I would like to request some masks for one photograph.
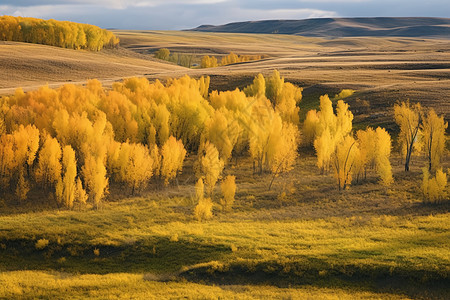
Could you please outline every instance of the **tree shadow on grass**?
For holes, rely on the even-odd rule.
[[[124,272],[129,273],[176,273],[184,266],[192,265],[213,260],[219,260],[231,252],[231,247],[219,244],[205,244],[187,240],[171,241],[166,236],[119,246],[103,245],[88,245],[78,244],[60,245],[56,243],[49,243],[43,250],[36,250],[35,241],[26,239],[1,241],[0,246],[0,270],[4,271],[27,270],[34,270],[57,271],[75,273],[103,274]]]
[[[296,261],[285,262],[273,261],[238,263],[234,262],[229,264],[204,264],[190,268],[180,273],[179,276],[189,281],[218,285],[268,285],[283,288],[291,288],[303,286],[314,286],[320,288],[334,288],[363,291],[369,291],[377,293],[391,293],[414,298],[449,299],[450,295],[449,284],[449,278],[438,271],[428,270],[412,270],[404,268],[393,268],[381,265],[373,266],[353,264],[333,264],[323,259],[311,258],[304,258]]]

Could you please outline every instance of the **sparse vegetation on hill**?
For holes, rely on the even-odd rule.
[[[238,63],[246,62],[251,61],[260,60],[264,57],[261,55],[238,55],[232,52],[226,56],[222,56],[220,64],[217,57],[213,56],[206,55],[199,58],[193,54],[171,53],[169,49],[165,48],[161,48],[154,53],[155,58],[172,62],[185,67],[190,68],[194,65],[194,61],[200,60],[199,68],[209,68],[228,65]]]
[[[47,20],[33,18],[29,18],[8,16],[0,16],[0,40],[5,41],[14,41],[41,44],[73,49],[85,49],[94,51],[98,51],[104,48],[116,48],[120,40],[111,32],[93,25],[76,23],[67,21]]]

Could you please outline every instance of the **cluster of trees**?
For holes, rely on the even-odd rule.
[[[232,52],[228,55],[223,57],[222,58],[220,63],[215,56],[208,56],[208,55],[201,57],[200,68],[206,68],[222,66],[237,63],[258,60],[260,60],[264,57],[260,55],[237,55]],[[194,60],[198,60],[198,56],[197,58],[192,54],[171,53],[169,49],[165,48],[161,48],[154,53],[155,58],[172,62],[178,65],[190,68],[193,66]]]
[[[193,64],[194,59],[194,55],[193,54],[171,53],[169,49],[165,48],[161,48],[154,53],[155,57],[159,59],[168,61],[187,68],[191,68]]]
[[[226,210],[233,205],[236,188],[234,175],[223,178],[224,170],[231,160],[250,155],[253,162],[253,172],[271,174],[269,190],[276,178],[294,168],[300,141],[299,103],[302,98],[302,89],[285,81],[276,70],[269,77],[258,74],[250,85],[241,90],[209,92],[209,77],[169,79],[163,84],[157,80],[151,83],[146,78],[130,78],[113,84],[111,89],[105,89],[98,80],[89,80],[85,87],[68,84],[56,89],[45,86],[25,94],[20,88],[12,96],[0,98],[0,192],[20,200],[27,199],[30,189],[39,189],[49,194],[59,205],[70,208],[88,203],[98,207],[112,185],[124,187],[131,193],[139,192],[152,181],[161,186],[176,182],[188,153],[195,154],[194,170],[197,179],[196,198],[199,202],[196,214],[199,219],[209,218],[214,196],[215,187],[219,181],[223,197],[217,201]],[[333,169],[339,189],[346,189],[353,181],[365,178],[369,170],[374,170],[384,186],[394,182],[389,158],[391,153],[391,136],[382,128],[353,131],[353,115],[344,101],[338,100],[335,106],[326,94],[320,98],[320,109],[309,111],[303,126],[303,141],[316,149],[318,167],[325,173]],[[424,172],[423,188],[425,196],[431,199],[444,198],[447,177],[439,164],[444,150],[446,122],[431,110],[424,114],[419,107],[403,103],[395,106],[395,117],[400,126],[399,138],[407,164],[420,139],[428,159],[427,173]]]
[[[317,165],[324,173],[333,168],[339,189],[345,189],[350,185],[355,177],[357,182],[366,177],[369,169],[375,170],[382,184],[388,186],[393,182],[392,169],[389,158],[391,153],[392,144],[390,134],[384,129],[379,127],[375,129],[369,128],[354,133],[352,129],[353,115],[343,100],[338,100],[334,110],[332,101],[325,95],[320,98],[320,111],[312,110],[308,111],[303,126],[303,139],[305,144],[314,147],[317,155]],[[405,164],[405,171],[409,171],[413,152],[424,153],[427,163],[423,170],[423,176],[422,191],[425,199],[434,202],[447,198],[447,175],[442,168],[441,161],[444,154],[446,139],[445,132],[448,126],[443,116],[438,116],[432,108],[425,112],[419,104],[412,105],[407,101],[399,103],[394,106],[394,118],[400,129],[398,141]],[[336,100],[349,92],[336,95]]]
[[[17,17],[9,16],[0,16],[0,40],[7,41],[12,41],[34,43],[73,49],[85,49],[94,51],[98,51],[104,48],[112,48],[117,47],[119,43],[119,39],[111,32],[93,25],[76,23],[65,21],[47,20],[32,18]]]
[[[30,189],[38,188],[50,194],[62,206],[71,207],[89,202],[97,207],[107,194],[110,184],[125,186],[132,193],[143,189],[152,179],[167,185],[176,180],[188,152],[197,154],[198,160],[195,165],[196,177],[204,182],[208,197],[212,199],[215,187],[230,159],[249,154],[254,159],[255,172],[273,172],[274,177],[291,169],[297,155],[297,148],[299,141],[297,104],[301,98],[301,89],[287,82],[276,71],[269,77],[257,76],[252,85],[242,90],[209,93],[209,77],[202,77],[197,80],[187,76],[177,79],[170,79],[164,84],[157,80],[151,84],[146,78],[132,78],[113,84],[112,89],[104,89],[98,80],[89,80],[85,87],[68,84],[56,89],[43,86],[37,90],[26,93],[19,89],[12,96],[0,98],[0,167],[1,193],[15,195],[18,200],[27,199]],[[225,191],[222,203],[224,207],[230,207],[235,196],[234,177],[228,177],[221,185]]]
[[[422,190],[425,198],[431,202],[437,202],[443,200],[447,195],[446,189],[447,181],[447,174],[443,171],[441,161],[444,154],[446,139],[445,132],[449,124],[444,120],[444,116],[438,116],[433,109],[424,110],[419,103],[411,104],[407,101],[394,105],[395,120],[400,128],[399,139],[402,157],[405,162],[405,171],[409,171],[411,159],[414,152],[418,153],[423,152],[426,158],[427,164],[423,169],[423,177]],[[430,174],[433,175],[430,179]]]
[[[391,138],[385,129],[379,127],[375,129],[369,128],[365,130],[358,130],[355,135],[352,128],[353,115],[349,109],[349,106],[342,100],[337,100],[336,111],[335,115],[332,102],[327,95],[320,97],[320,111],[312,110],[308,112],[303,127],[305,142],[313,145],[317,155],[317,166],[324,172],[328,172],[332,167],[340,190],[348,188],[355,176],[358,181],[363,177],[366,177],[368,169],[376,169],[378,175],[383,185],[389,185],[393,182],[392,174],[392,170],[389,159],[391,151]]]
[[[237,55],[232,52],[226,56],[222,57],[220,64],[219,64],[217,59],[215,56],[211,56],[211,57],[207,55],[202,57],[201,62],[201,68],[205,68],[216,67],[222,65],[222,66],[243,62],[253,61],[258,60],[260,60],[264,57],[260,55]]]

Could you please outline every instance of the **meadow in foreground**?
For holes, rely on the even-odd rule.
[[[156,192],[143,192],[141,197],[119,199],[103,204],[102,209],[74,211],[36,208],[36,212],[23,213],[23,208],[4,208],[8,213],[0,217],[1,265],[2,297],[62,297],[69,294],[78,297],[161,297],[217,298],[222,297],[253,298],[269,297],[276,298],[398,298],[419,297],[448,298],[448,280],[450,265],[450,254],[448,247],[450,225],[447,205],[427,205],[421,203],[420,189],[411,183],[412,178],[420,179],[419,168],[413,168],[411,178],[401,179],[404,175],[401,164],[394,165],[396,184],[387,190],[374,182],[337,193],[334,180],[328,175],[313,175],[306,179],[300,180],[310,167],[314,167],[314,157],[307,157],[297,162],[295,170],[285,176],[283,181],[296,183],[295,189],[278,182],[271,192],[264,188],[270,176],[252,175],[251,160],[242,161],[243,169],[239,173],[238,190],[233,212],[224,212],[218,204],[213,207],[214,218],[209,221],[198,222],[193,216],[195,191],[188,174],[183,174],[179,181],[187,183],[161,189]],[[195,159],[187,159],[187,169]],[[285,198],[279,197],[286,190]]]

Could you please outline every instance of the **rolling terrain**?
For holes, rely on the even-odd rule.
[[[289,34],[305,36],[335,38],[340,37],[358,37],[362,36],[383,37],[436,37],[447,38],[450,34],[450,19],[444,18],[399,18],[379,17],[377,18],[327,18],[296,20],[271,20],[239,22],[216,26],[212,25],[202,25],[191,30],[195,31],[212,32],[244,33]]]
[[[125,77],[134,76],[143,76],[157,72],[168,72],[182,68],[177,66],[163,63],[152,58],[139,55],[125,49],[115,50],[105,50],[101,52],[94,52],[79,50],[66,49],[55,47],[35,44],[0,41],[0,95],[13,94],[16,87],[22,87],[26,91],[31,90],[48,83],[51,88],[67,83],[84,83],[89,79],[96,78],[107,84]]]
[[[446,119],[450,119],[450,106],[447,100],[450,95],[450,40],[409,38],[377,37],[352,37],[329,40],[328,39],[287,35],[190,32],[115,31],[115,34],[119,36],[123,47],[142,54],[149,54],[163,46],[174,52],[222,56],[232,51],[239,54],[260,54],[269,56],[264,60],[206,69],[184,69],[178,75],[187,74],[194,76],[207,75],[211,76],[211,88],[222,90],[249,85],[257,73],[270,74],[275,68],[288,80],[304,88],[301,107],[308,109],[318,104],[318,97],[326,93],[333,95],[343,89],[350,88],[357,91],[353,96],[347,99],[350,105],[357,113],[356,123],[373,122],[387,126],[392,126],[391,112],[385,114],[396,101],[409,99],[413,102],[420,101],[423,105],[433,107],[440,113],[445,113]],[[164,77],[162,73],[147,76],[152,79]]]
[[[21,43],[3,42],[0,48],[0,95],[12,94],[17,86],[29,90],[48,83],[52,88],[67,83],[82,83],[91,78],[98,78],[106,87],[126,76],[145,76],[151,80],[188,75],[196,77],[211,75],[211,89],[224,90],[248,85],[259,72],[268,75],[276,68],[286,79],[304,88],[302,105],[304,117],[306,110],[317,106],[319,96],[326,93],[333,95],[343,89],[352,88],[357,92],[347,100],[356,114],[355,123],[363,128],[369,121],[375,125],[380,124],[387,127],[393,127],[390,109],[397,100],[411,100],[433,108],[450,120],[450,44],[448,39],[432,39],[389,37],[350,37],[334,39],[288,35],[193,32],[187,31],[124,31],[118,30],[113,32],[121,39],[121,49],[96,52],[76,51],[47,46]],[[268,59],[207,69],[190,69],[152,58],[152,53],[161,48],[167,48],[176,53],[191,54],[200,57],[204,55],[215,55],[219,57],[229,53],[266,55]]]

